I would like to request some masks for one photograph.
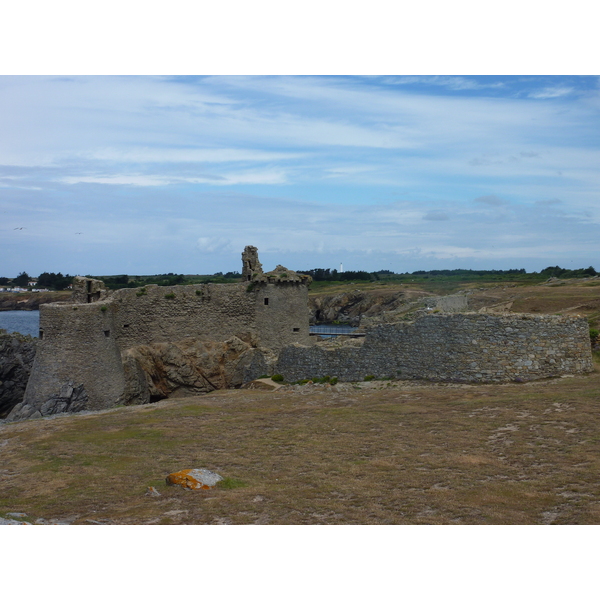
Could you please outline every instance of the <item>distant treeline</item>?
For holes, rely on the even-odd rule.
[[[598,274],[592,266],[585,269],[570,270],[556,266],[546,268],[539,273],[535,272],[527,273],[525,269],[489,270],[456,269],[452,270],[419,270],[412,272],[398,273],[388,270],[381,270],[372,272],[360,271],[349,271],[339,272],[335,269],[324,269],[320,268],[297,272],[309,275],[316,281],[400,281],[424,279],[448,279],[469,281],[482,279],[491,280],[509,280],[526,278],[547,279],[551,277],[562,278],[579,278],[593,276]]]
[[[303,271],[299,269],[298,273],[310,275],[315,282],[338,281],[414,281],[425,280],[448,281],[473,281],[524,280],[539,281],[551,278],[569,279],[595,276],[599,273],[591,266],[584,269],[565,269],[558,266],[550,266],[539,272],[527,273],[525,269],[493,270],[475,270],[465,269],[443,270],[418,270],[411,273],[395,273],[390,270],[381,270],[372,272],[362,271],[346,271],[340,272],[335,269],[327,269],[317,268]],[[241,281],[241,274],[235,270],[227,273],[218,272],[213,275],[187,275],[170,273],[148,276],[130,276],[125,274],[113,276],[87,276],[102,280],[108,289],[135,288],[153,284],[164,286],[183,285],[203,283],[232,283]],[[72,283],[73,277],[67,274],[43,272],[37,279],[36,287],[59,291],[65,289]],[[15,278],[0,277],[0,286],[16,286],[26,288],[32,279],[25,271]]]
[[[72,283],[73,277],[67,274],[62,276],[62,273],[49,273],[45,272],[39,275],[35,288],[49,289],[57,291],[64,290]],[[5,286],[10,286],[26,288],[31,287],[28,283],[34,279],[25,272],[21,272],[16,278],[12,278],[0,277],[0,285]]]

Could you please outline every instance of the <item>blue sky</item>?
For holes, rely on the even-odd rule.
[[[555,263],[565,267],[600,267],[598,226],[600,222],[600,78],[588,76],[213,76],[201,77],[151,76],[0,76],[0,275],[13,276],[24,270],[33,276],[45,271],[81,274],[209,273],[240,269],[240,253],[246,244],[256,245],[266,269],[280,263],[297,270],[318,267],[373,270],[390,269],[398,272],[439,268],[524,268],[535,271]]]

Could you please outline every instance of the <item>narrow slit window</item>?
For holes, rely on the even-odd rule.
[[[300,332],[300,328],[293,328],[293,332],[296,333]]]
[[[44,331],[40,329],[39,332],[39,339],[43,339],[44,333]]]
[[[104,336],[106,337],[110,337],[110,330],[104,330]]]
[[[269,298],[265,297],[264,300],[264,305],[269,305]]]

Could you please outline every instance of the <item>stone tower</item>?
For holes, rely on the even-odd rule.
[[[254,274],[263,274],[262,265],[259,261],[258,256],[258,249],[253,246],[246,246],[242,254],[242,260],[243,266],[242,275],[245,281],[251,281]]]

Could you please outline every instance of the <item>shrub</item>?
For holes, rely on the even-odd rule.
[[[594,346],[598,341],[598,339],[600,335],[600,331],[594,328],[590,328],[590,338],[592,346]]]
[[[271,377],[271,379],[272,381],[277,382],[282,382],[284,381],[284,377],[280,374],[276,374]]]
[[[102,305],[100,309],[103,313],[107,311],[107,306]]]
[[[165,294],[164,298],[165,297],[167,299],[173,299],[177,296],[172,292]]]
[[[145,287],[141,287],[136,293],[136,296],[139,297],[140,297],[147,294],[147,291]]]
[[[371,381],[375,379],[375,376],[373,375],[368,375],[364,377],[364,381]]]
[[[330,379],[329,383],[332,385],[336,385],[338,381],[338,378],[336,377],[334,377]]]

